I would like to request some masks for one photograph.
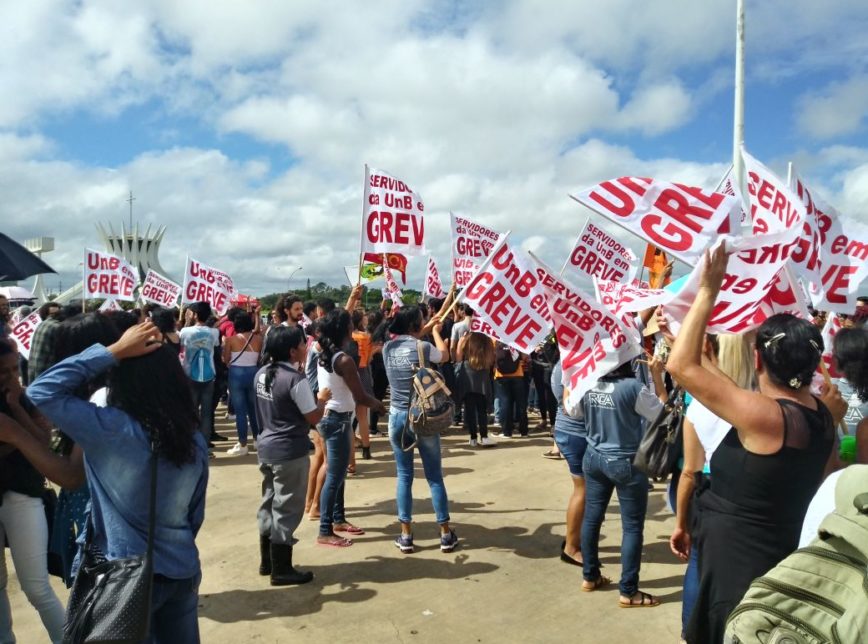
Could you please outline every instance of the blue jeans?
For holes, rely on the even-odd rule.
[[[682,599],[682,638],[685,636],[692,612],[698,598],[700,586],[700,580],[698,558],[698,548],[695,542],[691,542],[691,549],[683,582]]]
[[[258,438],[259,430],[256,415],[256,400],[254,379],[258,370],[257,366],[230,366],[229,371],[229,383],[230,399],[233,405],[236,416],[236,425],[239,441],[242,445],[246,445],[248,433],[248,417],[254,439]]]
[[[389,422],[389,434],[397,469],[397,496],[398,518],[401,523],[408,524],[412,522],[412,486],[414,475],[414,450],[418,448],[424,471],[430,490],[437,523],[442,524],[449,522],[448,499],[442,473],[441,460],[440,437],[436,435],[419,439],[415,448],[408,451],[402,450],[402,434],[409,412],[390,409]]]
[[[513,433],[515,417],[518,416],[519,431],[520,435],[527,435],[528,431],[527,404],[527,393],[523,377],[504,377],[495,380],[495,393],[499,406],[501,427],[503,435],[510,437]]]
[[[345,523],[344,502],[345,479],[353,444],[353,434],[351,430],[351,423],[353,412],[340,413],[328,411],[319,424],[318,431],[323,440],[326,451],[327,472],[321,493],[320,504],[320,536],[329,536],[333,534],[333,525]]]
[[[583,576],[586,581],[596,581],[600,576],[600,562],[598,552],[600,530],[613,490],[617,490],[622,523],[621,565],[622,571],[619,587],[621,595],[629,597],[636,593],[638,588],[644,525],[648,499],[648,483],[647,476],[632,466],[632,459],[607,457],[588,445],[583,461],[586,489],[585,513],[582,525],[581,547],[584,563]]]
[[[198,589],[201,578],[200,574],[193,578],[177,580],[155,575],[152,590],[152,616],[150,637],[145,640],[145,644],[196,644],[200,643],[198,624]]]

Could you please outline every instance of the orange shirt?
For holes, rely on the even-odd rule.
[[[368,366],[371,358],[372,343],[370,334],[360,331],[354,331],[351,336],[358,346],[360,360],[359,365],[360,368],[364,368]]]

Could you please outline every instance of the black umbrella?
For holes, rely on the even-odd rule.
[[[13,281],[22,280],[30,276],[43,273],[56,273],[53,269],[38,257],[23,246],[0,232],[0,281]]]

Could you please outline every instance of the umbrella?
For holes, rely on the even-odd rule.
[[[0,281],[14,281],[21,280],[33,275],[44,273],[55,273],[55,271],[37,256],[4,234],[0,232]]]

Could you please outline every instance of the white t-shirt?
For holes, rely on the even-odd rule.
[[[706,465],[709,464],[713,453],[725,437],[731,428],[731,424],[716,415],[694,398],[688,407],[686,413],[686,418],[692,422],[695,428],[697,436],[705,451]]]
[[[817,535],[818,529],[823,519],[835,509],[835,489],[837,482],[844,470],[840,470],[829,475],[819,488],[810,503],[806,513],[799,542],[799,548],[807,546]]]

